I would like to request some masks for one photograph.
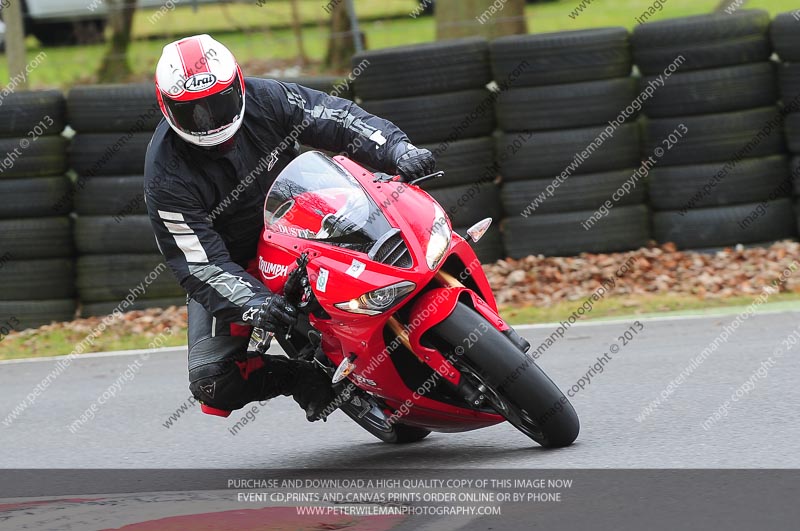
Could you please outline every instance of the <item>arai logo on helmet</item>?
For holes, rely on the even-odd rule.
[[[208,89],[214,86],[217,81],[217,77],[211,73],[200,73],[192,76],[187,79],[184,84],[185,89],[190,92],[200,92]]]

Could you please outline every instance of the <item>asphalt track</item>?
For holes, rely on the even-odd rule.
[[[537,362],[565,392],[583,377],[583,387],[571,398],[583,425],[577,442],[570,448],[545,452],[507,424],[465,434],[435,434],[413,446],[383,445],[338,412],[325,423],[308,424],[291,398],[275,399],[261,406],[235,435],[230,430],[244,415],[244,411],[225,419],[203,415],[193,406],[166,427],[168,420],[187,399],[185,350],[154,354],[144,361],[139,354],[88,357],[75,360],[31,405],[10,423],[0,423],[0,469],[154,469],[149,478],[158,477],[157,490],[144,481],[134,484],[122,471],[111,474],[125,482],[102,493],[172,492],[171,497],[147,500],[149,518],[218,510],[240,509],[222,481],[209,483],[208,475],[195,478],[163,469],[219,469],[240,471],[232,477],[262,477],[281,468],[283,477],[328,477],[345,479],[377,469],[415,471],[433,478],[440,469],[459,469],[469,478],[516,473],[540,474],[547,468],[551,478],[573,477],[587,491],[536,512],[539,524],[563,522],[564,511],[581,522],[623,498],[605,499],[596,495],[609,481],[608,472],[586,472],[581,469],[800,469],[797,378],[800,374],[799,347],[784,342],[800,327],[800,311],[750,315],[687,374],[686,368],[737,316],[650,319],[574,325]],[[51,473],[53,480],[6,470],[0,497],[13,504],[0,507],[0,529],[87,529],[115,528],[132,521],[144,494],[119,494],[95,522],[82,501],[65,502],[63,496],[96,493],[66,472]],[[504,508],[502,526],[497,516],[453,518],[408,516],[345,517],[360,523],[342,529],[531,529],[531,505],[513,503]],[[3,399],[0,421],[52,370],[55,360],[0,363],[0,387]],[[708,496],[724,472],[694,471],[693,480],[664,484],[664,499],[675,499],[697,487]],[[621,471],[617,485],[643,504],[642,494],[671,474],[652,470],[647,474]],[[96,409],[95,418],[78,427],[68,428],[138,359],[142,368]],[[780,483],[775,472],[768,476],[724,481],[723,486],[755,497]],[[726,489],[728,529],[745,529],[766,512],[743,511],[746,503],[733,503]],[[286,515],[268,504],[247,505],[249,517],[277,522]],[[553,331],[552,325],[519,328],[534,347]],[[601,372],[586,382],[587,372],[600,355],[616,350]],[[793,470],[781,485],[797,500],[798,472]],[[661,529],[656,514],[661,506],[651,508],[648,528]],[[773,513],[797,518],[796,504]],[[645,407],[661,395],[662,401],[644,417]],[[626,345],[620,337],[627,330],[638,331]],[[727,415],[708,424],[722,405]],[[273,529],[320,529],[301,525],[279,527]],[[678,513],[686,517],[695,514],[683,504]],[[257,529],[239,521],[232,529]],[[321,519],[333,526],[340,514]],[[61,496],[54,510],[50,496]],[[743,510],[735,519],[731,507]],[[629,515],[626,522],[632,525],[637,515]],[[698,517],[707,505],[697,505]]]

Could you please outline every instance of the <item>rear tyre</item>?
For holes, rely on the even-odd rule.
[[[54,322],[64,322],[73,320],[75,315],[76,301],[71,299],[53,299],[32,301],[27,299],[12,301],[0,301],[0,332],[8,320],[16,331],[34,328]]]
[[[441,94],[473,89],[486,85],[491,79],[487,41],[481,38],[472,37],[410,46],[387,48],[363,52],[353,57],[352,63],[353,69],[361,71],[355,82],[355,91],[358,97],[365,100],[379,100],[417,95]],[[368,68],[361,66],[366,60]]]
[[[417,147],[428,149],[432,152],[436,160],[436,169],[446,172],[444,176],[421,183],[422,188],[428,190],[470,184],[478,182],[493,181],[497,174],[494,159],[494,139],[488,136],[449,142],[443,142],[421,145]]]
[[[91,178],[84,178],[78,181],[75,187],[75,212],[80,215],[95,216],[106,215],[110,216],[143,215],[148,214],[144,201],[144,181],[142,176],[118,176],[114,177],[98,176]]]
[[[668,147],[667,139],[676,137],[675,130],[683,131],[683,137],[678,139],[675,149],[665,149],[664,156],[659,159],[658,166],[706,164],[716,162],[727,162],[744,151],[749,158],[764,157],[784,152],[784,140],[779,127],[769,125],[781,117],[781,112],[775,107],[764,107],[745,111],[683,117],[655,119],[649,120],[646,124],[643,144],[645,153],[653,153],[656,149]],[[759,142],[752,141],[757,137]]]
[[[504,133],[498,137],[497,150],[499,161],[499,170],[505,182],[532,179],[550,179],[563,174],[562,180],[574,174],[600,173],[625,168],[637,168],[641,164],[639,128],[637,124],[624,124],[618,128],[611,138],[604,132],[608,127],[600,126],[585,128],[538,132],[523,135]],[[587,154],[589,144],[600,145],[591,154]],[[598,142],[602,135],[604,141]]]
[[[80,176],[115,175],[142,175],[144,171],[144,161],[148,145],[153,134],[149,132],[142,133],[79,133],[73,137],[70,149],[70,165]]]
[[[73,260],[66,258],[57,258],[53,259],[8,261],[0,266],[0,300],[25,300],[29,301],[74,298],[75,292],[74,282],[75,266]],[[0,315],[0,320],[4,316]]]
[[[431,143],[444,141],[449,142],[464,139],[490,135],[494,129],[493,97],[488,90],[478,89],[439,94],[391,99],[363,101],[362,106],[366,111],[391,121],[403,130],[417,144]]]
[[[631,36],[634,62],[644,75],[656,75],[661,73],[680,56],[684,57],[679,67],[681,72],[767,61],[772,53],[767,34],[770,18],[766,11],[748,10],[731,15],[720,13],[665,20],[637,25]]]
[[[794,238],[797,234],[796,218],[790,198],[782,198],[777,200],[710,208],[695,208],[685,211],[672,211],[656,212],[653,216],[653,226],[654,238],[660,243],[672,242],[680,249],[704,249],[745,244],[775,241],[787,238]]]
[[[558,256],[574,256],[584,252],[601,253],[626,251],[646,246],[650,237],[650,215],[646,205],[614,206],[604,217],[601,212],[590,210],[549,214],[535,214],[525,218],[518,215],[504,220],[503,231],[506,251],[511,258],[523,258],[533,255]]]
[[[80,256],[91,255],[142,254],[159,254],[158,249],[149,217],[145,215],[132,215],[128,216],[78,216],[75,221],[74,231],[76,247]]]
[[[134,301],[156,300],[184,297],[185,293],[163,262],[161,254],[118,254],[116,255],[100,255],[80,256],[77,261],[76,283],[81,301],[85,303],[116,302],[122,311],[126,311],[133,306],[128,295],[134,295]]]
[[[781,99],[787,107],[797,105],[797,101],[800,100],[800,63],[785,63],[779,66],[779,82]]]
[[[55,136],[62,132],[65,126],[65,99],[60,90],[45,90],[6,94],[5,93],[0,106],[0,136],[7,137],[26,137],[31,145],[43,136]]]
[[[458,303],[452,314],[433,329],[434,334],[449,345],[457,345],[463,349],[465,338],[479,334],[477,341],[470,341],[456,363],[458,368],[470,373],[486,386],[486,395],[493,395],[501,404],[494,408],[519,430],[544,447],[553,448],[569,446],[577,438],[580,426],[576,412],[562,392],[528,355],[523,353],[481,316],[463,303]]]
[[[649,175],[649,196],[651,206],[656,210],[679,210],[685,208],[698,208],[748,203],[791,195],[788,160],[783,154],[763,158],[743,159],[729,172],[724,163],[717,163],[681,166],[669,166],[652,168]]]
[[[794,12],[777,14],[770,25],[770,35],[774,49],[778,54],[781,60],[787,62],[795,62],[800,61],[800,34],[797,30],[798,21]]]
[[[68,178],[63,176],[47,177],[12,179],[0,179],[0,196],[3,200],[0,204],[0,219],[14,218],[45,217],[55,215],[68,215],[70,211],[68,202],[61,200],[71,192],[71,184]]]
[[[66,101],[71,127],[81,133],[113,133],[123,131],[134,133],[154,130],[162,117],[152,83],[140,83],[136,84],[76,86],[69,91]]]
[[[648,99],[644,106],[644,113],[651,118],[720,113],[773,105],[777,98],[774,64],[768,62],[750,64],[680,73],[674,75],[659,88],[659,76],[646,77],[641,80],[641,89],[645,90],[647,86],[658,87],[652,98]]]
[[[486,186],[477,183],[475,184],[437,189],[427,192],[439,203],[450,218],[453,225],[458,226],[469,226],[487,217],[498,219],[501,215],[501,205],[499,189],[494,185],[490,183]]]
[[[800,113],[793,113],[786,116],[785,123],[785,129],[788,148],[793,153],[800,153]]]
[[[494,79],[503,86],[535,86],[571,83],[629,76],[632,66],[628,30],[620,27],[584,30],[500,37],[490,42],[490,54]]]
[[[73,257],[73,244],[70,217],[45,217],[41,218],[7,219],[0,220],[0,255],[7,253],[15,260],[58,258]]]
[[[19,145],[28,139],[22,138],[0,138],[0,159],[8,160],[11,164],[7,164],[0,174],[0,179],[9,178],[21,178],[45,176],[55,176],[64,174],[67,169],[67,140],[59,136],[46,136],[28,144],[28,147],[22,150]],[[4,133],[0,132],[0,136]]]
[[[565,180],[555,191],[550,198],[547,193],[547,187],[552,185],[554,179],[535,179],[509,182],[504,185],[501,191],[503,207],[508,217],[558,213],[595,209],[615,193],[622,185],[634,175],[634,169],[622,169],[608,172],[572,176]],[[614,206],[625,206],[646,203],[646,195],[645,186],[638,185],[617,201]],[[532,206],[537,198],[545,197],[544,201],[538,201],[534,209]]]
[[[631,77],[604,80],[533,87],[511,88],[498,94],[496,111],[499,128],[505,132],[535,130],[559,130],[586,127],[598,124],[603,124],[618,117],[621,109],[625,109],[637,95],[637,81]]]

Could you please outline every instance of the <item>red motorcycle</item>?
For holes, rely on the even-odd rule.
[[[526,353],[531,346],[500,318],[490,286],[475,254],[465,239],[454,233],[442,207],[417,185],[422,181],[440,176],[441,172],[405,184],[395,176],[370,172],[346,157],[331,158],[313,150],[298,157],[287,166],[270,189],[265,205],[265,230],[259,246],[258,263],[261,279],[273,292],[281,293],[299,308],[298,325],[275,336],[289,357],[315,363],[330,375],[337,395],[326,414],[338,408],[384,442],[405,443],[421,440],[432,431],[463,432],[507,421],[544,447],[564,447],[576,440],[580,421],[566,397]],[[271,338],[256,329],[250,347],[264,354]],[[487,218],[467,231],[470,238],[477,242],[492,222]]]

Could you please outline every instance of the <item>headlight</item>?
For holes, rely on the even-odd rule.
[[[412,282],[408,281],[403,281],[392,285],[369,292],[356,299],[352,299],[346,302],[336,303],[335,307],[348,312],[370,315],[377,315],[387,310],[402,301],[405,297],[416,289],[416,285]]]
[[[426,259],[428,266],[431,270],[435,270],[439,265],[450,245],[452,236],[452,232],[448,223],[447,218],[443,210],[437,205],[435,205],[436,213],[431,231],[431,235],[426,252]]]

